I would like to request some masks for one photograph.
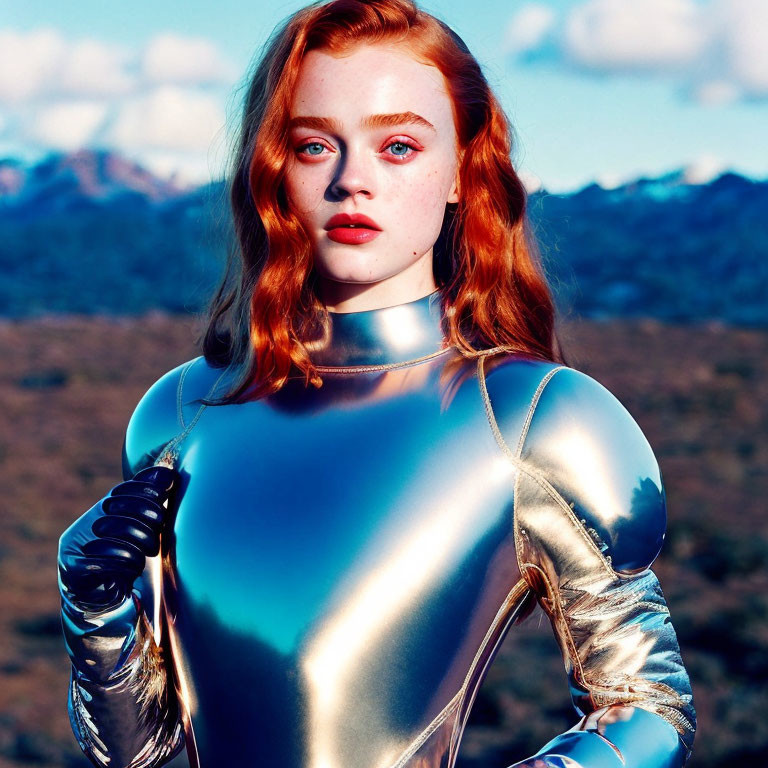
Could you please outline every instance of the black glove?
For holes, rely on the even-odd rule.
[[[166,501],[170,506],[179,484],[179,475],[175,470],[164,466],[151,466],[140,471],[132,479],[118,484],[92,508],[74,522],[62,535],[59,541],[58,565],[61,590],[76,607],[91,611],[102,611],[119,605],[131,592],[134,581],[143,572],[147,556],[156,556],[159,552],[160,535],[168,516],[168,510],[164,505]]]

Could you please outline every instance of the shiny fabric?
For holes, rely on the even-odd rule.
[[[563,654],[572,702],[581,719],[537,753],[545,765],[572,768],[673,768],[686,763],[696,728],[691,689],[659,583],[649,567],[662,546],[666,519],[663,483],[651,447],[626,409],[598,381],[570,368],[497,349],[468,359],[444,344],[438,292],[416,301],[366,312],[332,313],[323,338],[309,349],[324,379],[319,391],[293,379],[276,395],[238,405],[201,407],[199,397],[221,393],[237,372],[213,368],[200,356],[170,371],[148,389],[128,424],[124,452],[124,478],[157,461],[174,465],[183,478],[171,528],[125,604],[109,614],[82,614],[63,601],[63,628],[73,666],[69,703],[72,728],[94,765],[160,766],[186,744],[191,766],[247,765],[294,768],[451,768],[477,691],[505,635],[538,599],[547,613]]]

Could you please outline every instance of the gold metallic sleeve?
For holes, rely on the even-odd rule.
[[[546,765],[591,768],[679,768],[690,758],[696,722],[692,692],[661,586],[650,567],[663,543],[666,515],[664,490],[656,459],[642,431],[620,402],[592,377],[563,366],[551,372],[535,394],[514,458],[519,467],[515,488],[515,540],[520,569],[549,618],[564,658],[573,704],[582,718],[573,728],[550,741],[535,757]]]

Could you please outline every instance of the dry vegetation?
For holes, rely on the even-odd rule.
[[[567,324],[562,332],[572,365],[594,376],[616,394],[640,423],[659,458],[666,484],[669,513],[668,539],[656,565],[693,680],[700,725],[692,768],[762,765],[768,755],[768,693],[764,682],[768,673],[768,531],[765,502],[768,490],[768,333],[718,327],[676,327],[649,321]],[[120,480],[120,448],[127,418],[147,386],[163,372],[196,354],[191,320],[153,315],[125,320],[73,318],[1,323],[0,328],[0,481],[3,487],[0,547],[0,768],[26,765],[75,768],[89,766],[73,739],[66,713],[66,690],[69,668],[59,626],[56,562],[57,539],[66,526]],[[459,768],[503,767],[538,747],[574,722],[561,663],[546,619],[538,611],[519,629],[510,633],[478,697],[460,753]]]

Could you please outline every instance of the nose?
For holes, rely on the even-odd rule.
[[[370,197],[374,195],[374,172],[372,159],[365,156],[363,149],[355,151],[346,148],[340,155],[340,159],[330,186],[330,191],[333,197],[340,199],[360,194]]]

